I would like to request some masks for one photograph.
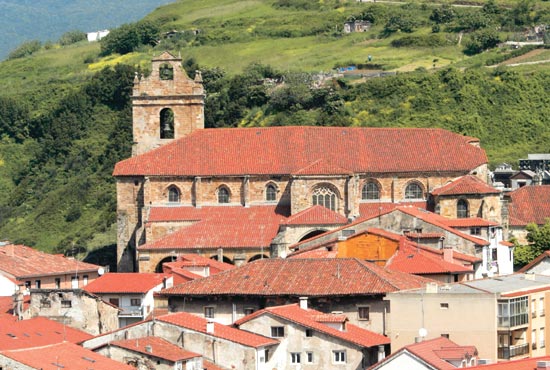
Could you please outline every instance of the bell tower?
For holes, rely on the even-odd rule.
[[[152,59],[152,71],[150,76],[146,77],[136,75],[134,80],[132,100],[133,114],[133,139],[132,156],[136,156],[185,136],[198,129],[204,129],[204,92],[201,75],[198,70],[194,80],[190,79],[181,65],[182,61],[181,57],[176,57],[165,51],[159,56]]]

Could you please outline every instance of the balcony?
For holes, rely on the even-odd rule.
[[[499,347],[498,350],[498,359],[510,359],[515,357],[518,356],[528,355],[529,353],[529,343],[525,343],[523,344],[506,347]]]
[[[125,306],[121,306],[118,308],[122,311],[120,311],[118,316],[121,317],[143,317],[143,312],[142,308],[134,306],[129,306],[123,307]]]
[[[519,326],[528,325],[529,321],[529,314],[527,313],[521,313],[523,314],[518,314],[510,316],[498,316],[498,326],[501,328],[511,328]]]

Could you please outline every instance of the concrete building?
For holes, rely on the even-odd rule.
[[[480,359],[487,359],[491,361],[516,359],[531,356],[539,356],[548,355],[546,344],[548,321],[546,316],[550,287],[550,277],[540,275],[514,274],[498,277],[439,286],[428,284],[425,288],[389,293],[387,297],[391,307],[392,316],[389,335],[392,341],[392,350],[411,344],[417,340],[428,339],[444,336],[458,343],[468,343],[477,346]]]

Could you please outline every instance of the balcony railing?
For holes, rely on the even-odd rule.
[[[526,355],[529,354],[529,343],[524,344],[506,347],[499,347],[498,350],[498,358],[501,359],[509,359],[518,356]]]
[[[126,307],[120,307],[118,308],[122,311],[119,312],[119,316],[128,317],[139,317],[143,316],[143,312],[141,308],[139,307],[132,306],[128,306]]]

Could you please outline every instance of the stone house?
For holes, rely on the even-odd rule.
[[[298,302],[301,297],[308,297],[309,307],[325,313],[340,312],[347,316],[349,322],[362,328],[383,335],[391,318],[389,304],[382,299],[387,293],[402,289],[417,288],[432,280],[396,271],[390,271],[368,262],[350,258],[339,259],[263,259],[205,278],[184,283],[162,291],[157,295],[168,300],[170,312],[188,312],[220,323],[231,324],[249,314],[264,308]]]
[[[286,247],[309,237],[342,225],[345,220],[361,217],[362,204],[409,202],[425,203],[430,191],[460,176],[473,175],[486,182],[487,177],[487,158],[477,139],[456,134],[440,129],[293,127],[204,129],[204,94],[200,72],[191,81],[181,67],[181,59],[166,53],[153,59],[153,73],[148,77],[135,76],[133,96],[133,157],[116,164],[118,230],[117,261],[119,271],[160,271],[160,265],[182,253],[192,252],[238,264],[266,256],[284,256],[288,251]],[[306,224],[286,224],[287,219],[316,205],[326,207],[332,215],[325,213],[319,221],[310,216]]]
[[[83,289],[99,297],[105,302],[107,302],[119,309],[118,315],[119,327],[121,327],[144,320],[154,310],[154,293],[158,292],[162,289],[171,287],[174,279],[164,274],[156,273],[107,273],[100,278],[89,284]]]
[[[266,308],[238,320],[235,324],[241,329],[263,335],[277,338],[281,342],[265,361],[269,368],[286,369],[298,366],[302,369],[326,369],[330,368],[347,369],[365,369],[385,356],[385,347],[389,348],[389,338],[358,327],[350,323],[344,314],[326,314],[307,308],[307,299],[303,298],[300,303]]]
[[[123,340],[134,340],[152,336],[161,338],[185,350],[200,354],[206,360],[224,368],[231,368],[247,370],[268,370],[265,364],[265,357],[280,343],[277,339],[266,337],[213,322],[191,314],[182,312],[178,313],[165,315],[130,325],[120,329],[82,342],[83,347],[96,351],[103,351],[104,346],[112,342]]]

